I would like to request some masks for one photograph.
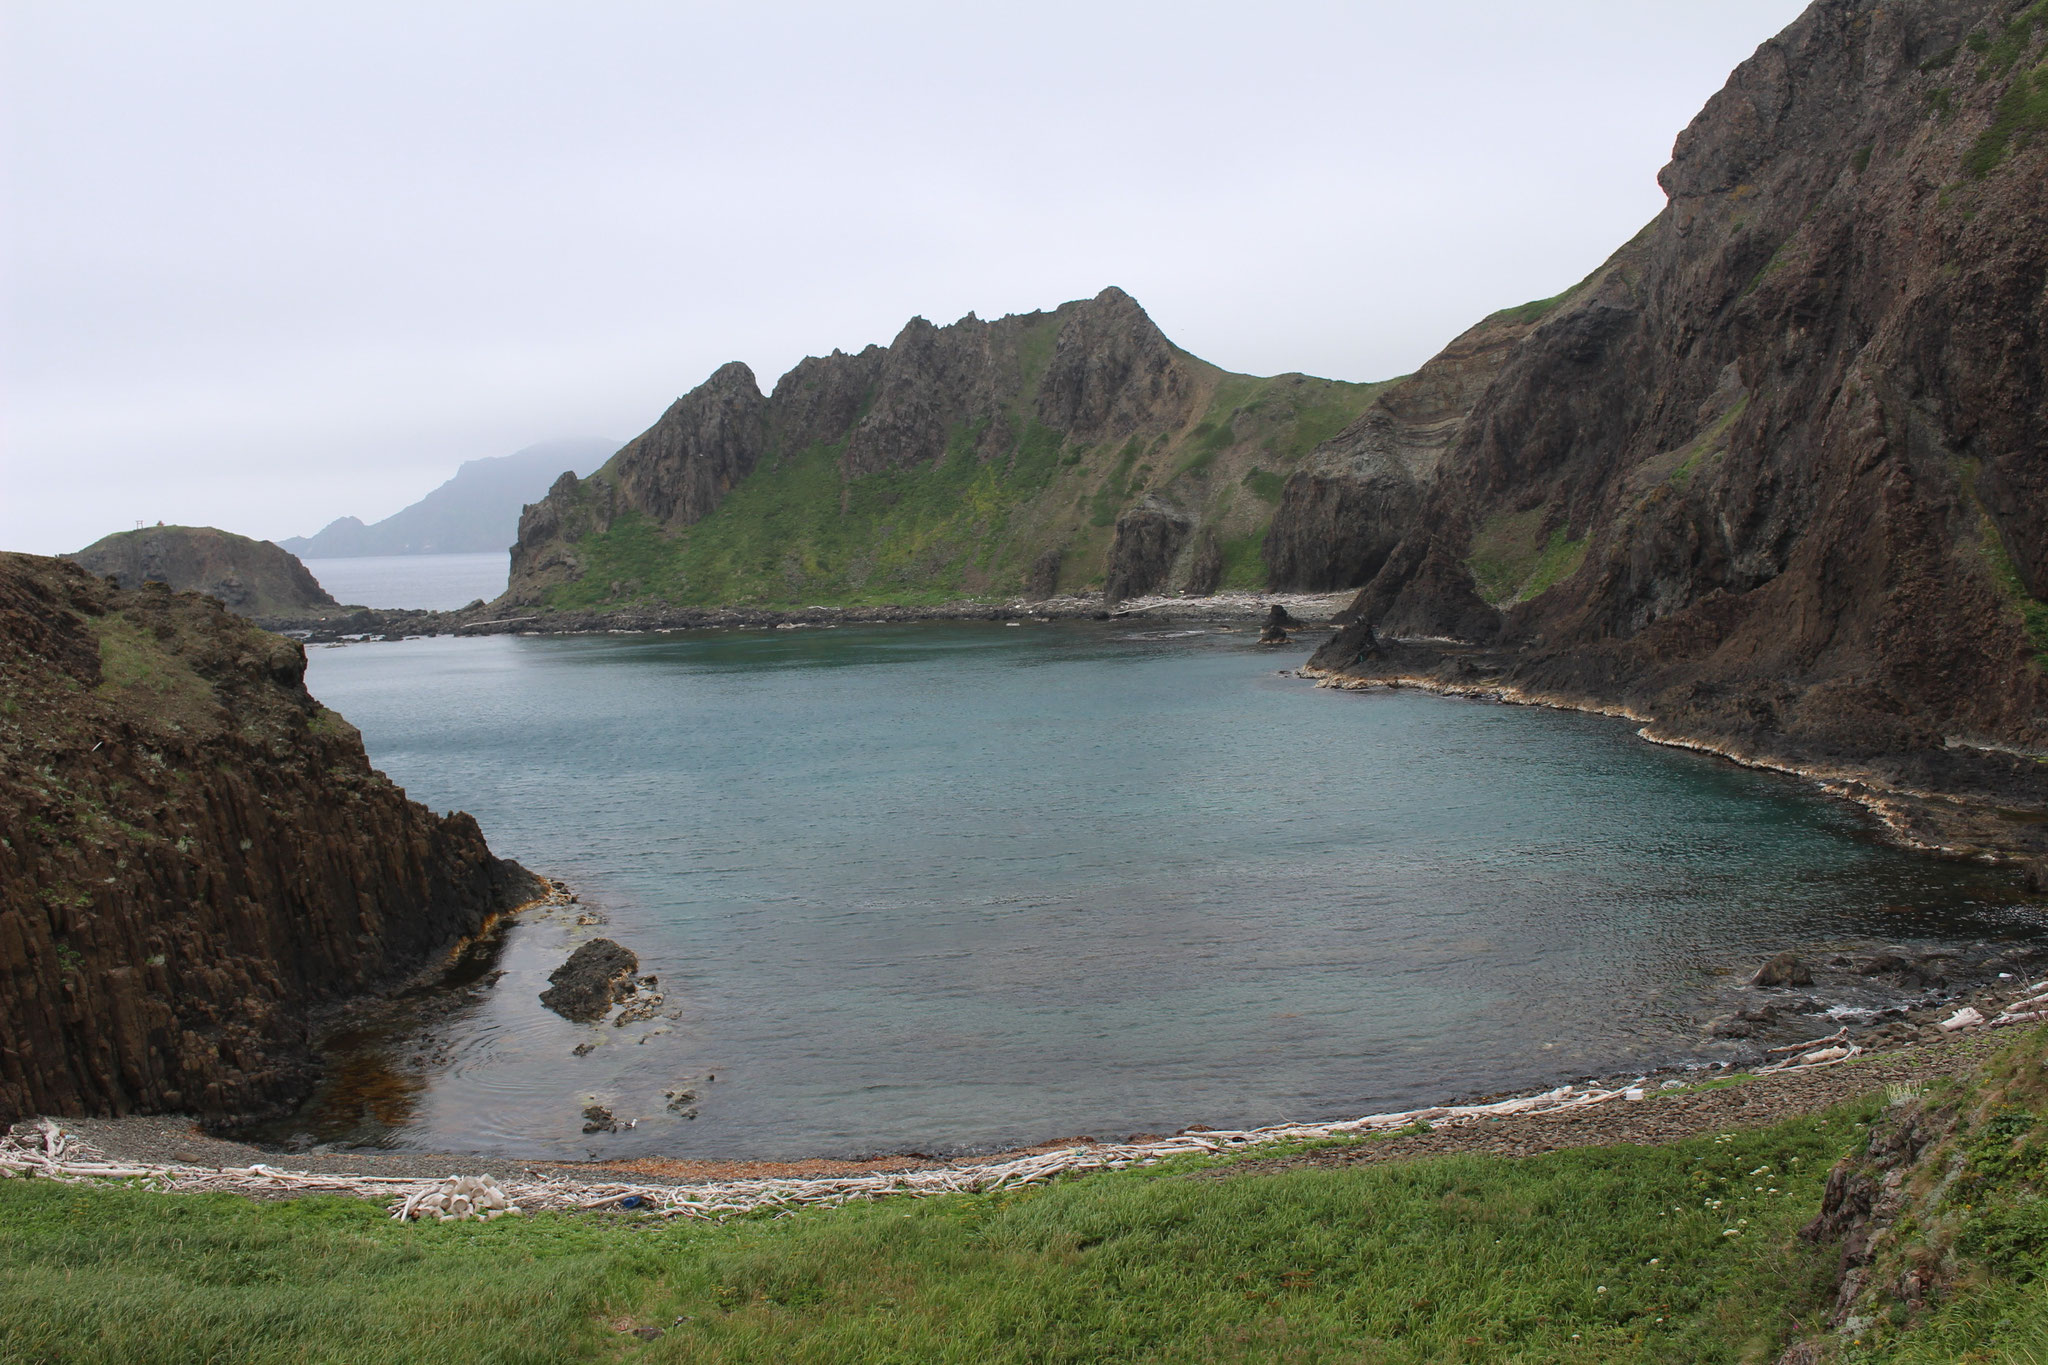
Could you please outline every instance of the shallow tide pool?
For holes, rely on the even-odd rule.
[[[473,812],[497,851],[571,884],[602,925],[558,913],[515,924],[482,982],[442,997],[432,1021],[340,1040],[329,1086],[288,1129],[304,1140],[529,1156],[790,1157],[900,1151],[954,1152],[1042,1140],[1341,1117],[1627,1069],[1732,1056],[1700,1026],[1748,967],[1780,948],[1983,939],[2028,931],[2006,882],[1983,868],[1924,859],[1882,845],[1861,815],[1794,781],[1651,745],[1610,719],[1393,692],[1334,693],[1284,674],[1305,652],[1259,650],[1249,630],[1152,630],[1117,623],[942,625],[703,634],[426,640],[311,650],[310,688],[361,728],[372,760],[426,805]],[[619,1027],[563,1021],[535,998],[573,944],[599,933],[634,949],[666,1000],[656,1017]],[[581,1109],[594,1101],[637,1127],[585,1135]],[[665,1103],[679,1089],[697,1092],[692,1119]]]

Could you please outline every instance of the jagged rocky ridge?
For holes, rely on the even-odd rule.
[[[1567,296],[1479,328],[1428,368],[1477,391],[1461,414],[1457,395],[1410,418],[1411,380],[1292,477],[1268,552],[1295,584],[1334,584],[1370,570],[1347,629],[1314,656],[1316,670],[1359,678],[1394,677],[1613,707],[1651,718],[1653,731],[1787,766],[1857,765],[1900,790],[1931,787],[1980,797],[2011,812],[2001,845],[2048,842],[2048,689],[2048,389],[2048,5],[1966,0],[1821,0],[1740,68],[1681,137],[1661,178],[1670,203],[1640,235]]]
[[[283,1111],[305,1094],[315,1073],[308,1032],[314,1011],[401,979],[542,890],[519,865],[493,857],[471,817],[428,812],[368,765],[358,732],[304,691],[302,647],[231,616],[216,600],[154,584],[123,590],[64,561],[0,554],[0,1124],[28,1113],[190,1112],[218,1122]]]
[[[914,318],[889,346],[804,359],[763,396],[745,364],[726,364],[588,479],[565,475],[523,514],[504,608],[609,609],[657,603],[681,607],[924,600],[1106,588],[1112,600],[1152,591],[1262,585],[1259,547],[1285,472],[1363,409],[1375,387],[1288,375],[1264,379],[1229,374],[1176,348],[1129,295],[1116,288],[1052,311],[984,321],[971,315],[945,328]]]

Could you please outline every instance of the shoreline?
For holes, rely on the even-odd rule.
[[[536,1162],[423,1154],[331,1153],[285,1167],[255,1159],[268,1153],[197,1134],[196,1125],[177,1117],[24,1120],[0,1150],[0,1174],[83,1181],[136,1181],[161,1193],[231,1192],[262,1199],[337,1194],[384,1200],[400,1219],[459,1179],[489,1176],[526,1211],[617,1212],[716,1219],[762,1210],[999,1189],[1192,1157],[1241,1159],[1190,1173],[1191,1178],[1227,1178],[1296,1168],[1472,1153],[1517,1157],[1574,1146],[1673,1141],[1734,1128],[1759,1127],[1874,1092],[1881,1087],[1966,1070],[2004,1044],[2003,1036],[1982,1026],[1876,1051],[1815,1040],[1774,1065],[1655,1085],[1652,1076],[1617,1083],[1570,1085],[1488,1102],[1449,1104],[1333,1122],[1221,1131],[1192,1127],[1173,1137],[1118,1143],[1073,1138],[953,1161],[907,1156],[858,1161],[741,1162],[646,1159],[622,1162]],[[73,1150],[51,1162],[37,1151],[69,1143]]]
[[[1250,622],[1261,619],[1277,604],[1305,625],[1325,627],[1352,602],[1356,592],[1286,593],[1231,591],[1201,597],[1148,595],[1108,604],[1099,596],[1069,596],[1040,599],[963,600],[926,606],[884,604],[790,608],[652,606],[580,611],[531,611],[519,608],[447,611],[358,608],[344,614],[256,619],[258,626],[315,644],[422,636],[653,634],[700,630],[807,628],[883,624],[1145,620]]]
[[[15,1126],[21,1131],[49,1121],[106,1153],[110,1161],[204,1171],[267,1169],[315,1176],[383,1181],[429,1180],[512,1172],[554,1182],[687,1186],[756,1182],[875,1180],[889,1182],[1050,1162],[1064,1170],[1072,1166],[1125,1165],[1183,1154],[1245,1151],[1269,1144],[1364,1137],[1440,1135],[1430,1150],[1444,1148],[1443,1135],[1507,1119],[1537,1123],[1551,1113],[1613,1104],[1633,1113],[1644,1099],[1697,1096],[1877,1061],[1944,1054],[2002,1038],[2004,1024],[2048,1020],[2048,1011],[1997,1022],[2001,1006],[2048,990],[2048,983],[2019,978],[1976,982],[1907,1011],[1896,1022],[1881,1015],[1843,1025],[1832,1033],[1766,1049],[1751,1061],[1663,1065],[1639,1072],[1583,1076],[1544,1089],[1460,1096],[1414,1109],[1345,1119],[1287,1121],[1246,1129],[1214,1129],[1196,1122],[1171,1135],[1137,1134],[1119,1141],[1075,1135],[948,1157],[913,1151],[866,1156],[818,1156],[780,1160],[721,1157],[658,1156],[584,1160],[362,1148],[296,1152],[208,1132],[199,1119],[186,1115],[133,1115],[116,1117],[34,1116]],[[1978,1009],[1982,1020],[1950,1031],[1940,1020],[1968,1009]]]
[[[1321,688],[1340,691],[1411,690],[1447,697],[1516,706],[1529,706],[1623,720],[1636,726],[1635,736],[1650,744],[1704,754],[1743,767],[1813,783],[1827,795],[1859,807],[1873,819],[1885,839],[1909,851],[1942,859],[1979,861],[2000,866],[2038,866],[2045,849],[2041,839],[2021,842],[1995,821],[2008,810],[1991,799],[1898,785],[1870,769],[1847,764],[1804,764],[1721,739],[1689,735],[1662,728],[1658,718],[1621,703],[1532,691],[1507,682],[1460,683],[1417,673],[1363,674],[1304,665],[1295,674]],[[2028,818],[2048,824],[2048,811]]]

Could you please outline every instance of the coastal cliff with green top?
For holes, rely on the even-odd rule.
[[[598,609],[655,603],[686,606],[936,603],[960,598],[1105,592],[1112,597],[1267,586],[1264,545],[1284,484],[1318,445],[1349,426],[1386,387],[1289,374],[1266,378],[1230,373],[1174,347],[1131,296],[1113,288],[1053,310],[984,321],[971,315],[943,328],[914,318],[889,346],[802,360],[764,396],[746,365],[725,365],[587,479],[566,475],[521,517],[507,604],[548,609]]]

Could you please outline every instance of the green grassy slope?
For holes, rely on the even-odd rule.
[[[1201,367],[1211,390],[1198,418],[1184,429],[1095,445],[1076,445],[1014,411],[1004,411],[997,455],[983,460],[984,426],[955,425],[944,458],[931,465],[842,478],[839,443],[771,456],[701,523],[670,532],[630,512],[575,545],[584,573],[548,589],[542,605],[559,610],[661,603],[690,606],[917,605],[1020,593],[1032,563],[1050,549],[1064,552],[1058,588],[1077,592],[1100,588],[1116,516],[1150,492],[1162,493],[1217,536],[1225,551],[1225,587],[1261,588],[1266,578],[1258,551],[1285,475],[1314,447],[1354,418],[1383,386],[1290,375],[1258,379]],[[1026,352],[1026,393],[1034,356]]]
[[[372,1204],[326,1199],[270,1204],[14,1181],[0,1186],[0,1362],[298,1361],[1238,1361],[1265,1360],[1695,1362],[1768,1359],[1832,1273],[1833,1253],[1798,1241],[1831,1163],[1858,1142],[1876,1102],[1771,1129],[1668,1146],[1586,1149],[1515,1161],[1473,1157],[1196,1180],[1197,1162],[999,1195],[892,1201],[726,1225],[634,1223],[625,1216],[398,1226]],[[652,1343],[629,1335],[635,1325],[667,1329]]]

